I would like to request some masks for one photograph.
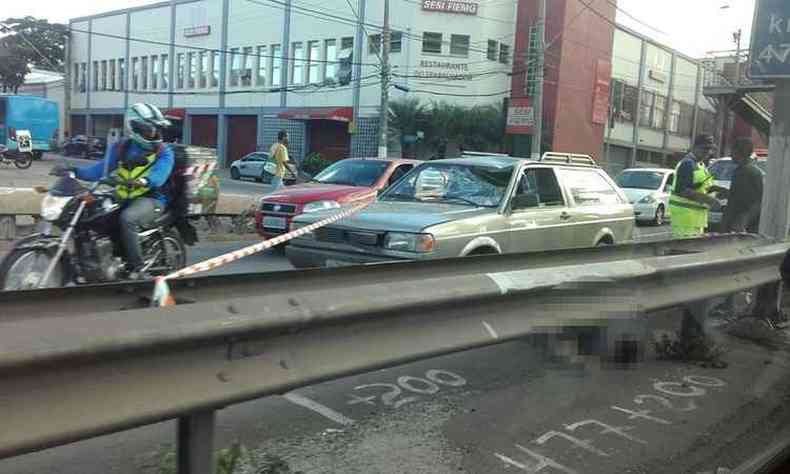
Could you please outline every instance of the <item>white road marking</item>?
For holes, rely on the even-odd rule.
[[[485,321],[482,321],[482,324],[493,339],[498,339],[499,337],[497,333],[489,323]]]
[[[293,403],[315,412],[330,420],[342,425],[352,425],[355,421],[328,407],[294,392],[290,392],[283,395],[284,398]]]

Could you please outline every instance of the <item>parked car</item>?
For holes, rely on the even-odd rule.
[[[384,261],[426,259],[512,252],[539,251],[620,243],[633,240],[634,213],[623,192],[614,182],[589,156],[547,153],[539,162],[506,156],[479,156],[431,161],[420,165],[380,195],[378,200],[355,215],[293,240],[285,251],[288,258],[295,267],[333,266]],[[297,229],[325,218],[332,210],[299,215],[293,220],[292,229]]]
[[[375,199],[379,191],[396,182],[421,161],[400,159],[345,159],[332,164],[314,177],[310,182],[289,187],[265,196],[256,215],[256,227],[259,233],[267,238],[286,232],[294,216],[326,209],[335,209],[351,203]]]
[[[624,170],[615,178],[615,182],[622,188],[629,201],[633,206],[637,222],[647,222],[657,225],[662,225],[668,215],[669,205],[669,198],[674,177],[674,170],[659,168],[634,168]]]
[[[710,161],[707,169],[714,178],[715,185],[728,189],[730,189],[733,175],[737,165],[729,156]],[[719,199],[721,206],[721,211],[713,211],[709,212],[708,225],[710,231],[717,231],[722,219],[724,211],[727,205],[728,199]],[[764,177],[767,171],[767,160],[755,154],[753,157],[757,166],[762,172]]]
[[[87,158],[96,158],[100,159],[104,158],[106,152],[107,144],[106,138],[98,137],[91,137],[84,135],[77,135],[66,141],[63,147],[63,155],[68,156]]]
[[[272,178],[276,168],[276,162],[267,152],[253,152],[232,163],[230,169],[230,174],[232,179],[237,180],[244,178],[253,178],[258,182],[262,182],[267,184],[271,183]],[[284,181],[284,185],[291,185],[297,183],[297,177],[292,170],[286,169]]]

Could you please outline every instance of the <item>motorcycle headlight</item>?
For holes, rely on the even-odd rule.
[[[340,208],[341,207],[339,203],[335,201],[331,200],[323,200],[309,203],[305,205],[303,209],[303,213],[307,213],[325,210],[332,209]]]
[[[64,208],[72,198],[70,197],[62,197],[47,195],[43,199],[41,205],[41,217],[46,221],[55,221],[60,218]]]
[[[640,199],[639,203],[646,204],[651,204],[655,202],[656,202],[656,198],[652,195],[647,195]]]
[[[423,234],[403,233],[391,232],[386,234],[384,241],[384,248],[392,250],[423,253],[430,252],[434,249],[435,240],[432,234]]]

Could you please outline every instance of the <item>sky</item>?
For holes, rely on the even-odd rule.
[[[735,49],[731,34],[741,27],[744,48],[748,44],[755,0],[618,0],[619,11],[617,21],[681,52],[693,57],[703,57],[710,51]],[[2,18],[24,15],[40,15],[43,11],[48,21],[65,22],[70,18],[85,16],[106,11],[156,3],[154,0],[33,0],[21,1],[3,0]],[[602,4],[611,0],[593,0],[591,5]],[[300,1],[300,3],[317,3],[313,1]],[[547,0],[550,8],[552,0]],[[730,8],[722,9],[726,4]]]

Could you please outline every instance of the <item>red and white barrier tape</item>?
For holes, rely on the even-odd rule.
[[[166,306],[174,304],[166,281],[212,270],[240,259],[266,250],[327,225],[331,224],[356,213],[368,206],[372,202],[368,201],[354,206],[322,220],[268,240],[192,265],[165,276],[157,278],[153,301],[153,306]]]

